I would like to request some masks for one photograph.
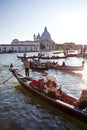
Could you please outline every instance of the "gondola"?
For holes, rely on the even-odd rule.
[[[65,56],[50,56],[52,57],[48,56],[42,56],[41,59],[48,59],[46,60],[51,59],[62,59],[67,57]]]
[[[28,93],[31,93],[42,101],[61,111],[66,113],[68,115],[74,118],[87,123],[87,111],[86,111],[83,109],[79,108],[77,104],[78,104],[78,99],[69,95],[65,93],[61,90],[61,91],[57,97],[55,98],[54,98],[50,96],[46,93],[37,89],[34,84],[33,86],[31,83],[34,79],[30,78],[30,77],[28,78],[26,77],[18,71],[19,70],[13,67],[11,67],[9,68],[10,72],[12,72],[13,75],[18,81],[22,86],[23,87],[28,91],[30,92]]]
[[[64,56],[69,57],[77,57],[78,54],[67,54]]]
[[[82,62],[82,65],[78,66],[74,66],[64,65],[66,64],[62,65],[58,65],[57,63],[54,64],[50,62],[46,64],[48,64],[48,69],[52,69],[64,71],[80,71],[84,70],[84,62]]]
[[[30,69],[38,71],[48,70],[48,67],[44,65],[45,66],[39,65],[34,66],[30,65]]]
[[[80,71],[84,70],[84,66],[80,65],[82,66],[70,66],[64,65],[66,66],[59,65],[61,66],[52,66],[48,68],[50,69],[54,69],[64,71]]]
[[[26,56],[28,59],[33,58],[38,58],[38,56]],[[22,56],[18,56],[17,54],[17,58],[18,58],[22,59],[26,57]]]
[[[53,54],[60,54],[62,52],[58,51],[57,52],[53,52]]]
[[[45,55],[46,54],[42,54],[39,56],[34,55],[32,56],[26,56],[28,59],[39,58]],[[17,54],[17,58],[18,58],[22,59],[26,57],[24,56],[18,56]]]

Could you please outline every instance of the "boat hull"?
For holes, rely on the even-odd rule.
[[[79,120],[87,123],[87,113],[84,113],[81,109],[77,108],[76,108],[72,105],[66,103],[60,100],[56,100],[43,93],[39,92],[38,90],[34,88],[29,84],[28,84],[25,82],[24,82],[22,78],[19,77],[21,76],[16,75],[16,71],[15,73],[13,69],[12,72],[15,77],[22,86],[24,88],[30,93],[33,95],[37,98],[38,98],[42,101],[50,105],[52,106],[50,107],[53,107],[65,113],[70,116],[75,118]]]
[[[30,69],[38,71],[48,70],[48,67],[38,66],[30,66]]]
[[[81,71],[85,68],[82,66],[60,66],[54,67],[56,66],[52,66],[48,68],[53,69],[55,69],[65,71]]]
[[[87,115],[83,114],[83,112],[81,113],[78,109],[74,109],[66,104],[61,102],[62,101],[56,101],[47,96],[43,94],[38,92],[39,91],[34,91],[36,90],[29,88],[31,87],[28,87],[23,83],[19,80],[18,79],[19,82],[22,86],[23,87],[31,93],[36,97],[40,99],[42,101],[50,105],[52,106],[50,107],[53,107],[65,113],[66,113],[72,117],[73,117],[80,120],[84,122],[87,122]]]
[[[66,56],[58,57],[60,56],[56,56],[48,57],[50,56],[46,57],[41,57],[41,59],[48,59],[46,60],[51,59],[61,59],[66,58]]]

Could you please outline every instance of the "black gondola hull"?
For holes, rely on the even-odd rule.
[[[70,116],[75,118],[79,120],[87,123],[87,113],[84,112],[78,108],[78,109],[73,106],[63,102],[63,101],[52,99],[52,98],[48,96],[43,93],[39,92],[39,91],[32,87],[30,86],[32,85],[25,84],[27,83],[23,81],[21,77],[20,79],[20,77],[15,74],[17,73],[14,73],[15,70],[10,71],[12,72],[15,77],[18,81],[23,87],[24,88],[28,91],[30,92],[28,93],[32,93],[35,97],[40,99],[42,101],[46,103],[59,110],[69,115]]]

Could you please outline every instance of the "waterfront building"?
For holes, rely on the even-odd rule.
[[[0,53],[6,53],[19,52],[36,52],[40,51],[40,44],[38,42],[30,41],[19,41],[18,39],[14,39],[11,44],[1,44],[0,47]]]
[[[41,43],[40,44],[41,49],[46,51],[50,51],[55,50],[55,43],[52,39],[50,34],[47,29],[47,26],[46,28],[45,26],[44,31],[40,37],[40,34],[38,33],[37,37],[34,33],[34,41]]]
[[[11,43],[12,44],[1,44],[0,47],[0,53],[16,52],[33,52],[37,51],[38,52],[42,50],[46,51],[50,51],[55,50],[55,43],[51,38],[51,36],[46,27],[45,27],[44,31],[40,37],[40,34],[38,33],[37,37],[34,33],[33,41],[25,40],[27,41],[19,41],[18,39],[14,39]]]

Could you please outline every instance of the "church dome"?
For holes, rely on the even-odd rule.
[[[49,32],[48,32],[46,27],[45,26],[44,32],[43,32],[41,37],[45,39],[51,39],[51,36]]]

